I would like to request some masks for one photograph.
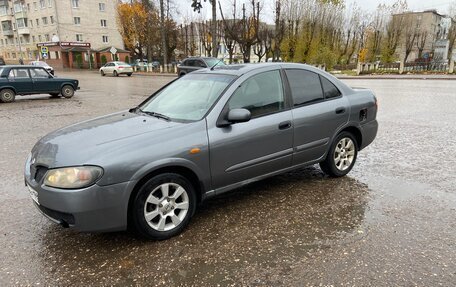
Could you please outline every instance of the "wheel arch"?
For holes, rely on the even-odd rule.
[[[17,92],[16,89],[12,86],[3,86],[0,88],[0,92],[3,90],[8,89],[13,90],[13,91],[17,96]]]
[[[62,84],[61,82],[60,89],[61,90],[62,90],[64,86],[69,85],[76,91],[76,88],[74,84],[70,82],[63,82]]]
[[[142,185],[144,185],[147,181],[160,174],[167,173],[174,173],[182,176],[189,180],[193,186],[195,190],[197,199],[197,204],[202,203],[202,197],[204,190],[204,183],[200,179],[195,171],[188,167],[183,165],[175,164],[169,164],[171,165],[157,167],[148,171],[148,172],[141,176],[140,178],[133,188],[128,200],[127,221],[130,226],[131,222],[131,212],[133,201]]]
[[[338,132],[336,136],[341,133],[344,132],[348,132],[354,136],[359,150],[362,145],[362,134],[359,128],[354,126],[349,126],[342,129],[342,130]]]

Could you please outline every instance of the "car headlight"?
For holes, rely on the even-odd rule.
[[[45,176],[44,183],[47,186],[58,188],[69,189],[75,189],[80,188],[87,187],[93,184],[101,177],[103,173],[103,169],[101,167],[93,166],[81,166],[77,167],[70,167],[54,169],[48,170]]]

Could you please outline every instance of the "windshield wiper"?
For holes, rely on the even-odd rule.
[[[139,108],[137,108],[137,110],[144,114],[149,115],[154,117],[163,119],[167,121],[171,121],[171,118],[167,116],[157,112],[149,111],[144,111]]]

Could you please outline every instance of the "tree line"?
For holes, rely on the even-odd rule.
[[[391,5],[381,4],[373,12],[369,12],[356,5],[347,6],[343,0],[273,0],[272,5],[267,5],[261,0],[188,0],[188,5],[193,8],[196,15],[184,23],[179,24],[174,19],[178,14],[170,0],[132,0],[118,5],[118,24],[126,46],[138,58],[160,59],[165,64],[171,59],[197,55],[201,52],[205,55],[216,57],[220,54],[219,47],[223,44],[229,56],[228,62],[235,62],[235,46],[240,52],[243,62],[250,62],[252,54],[256,55],[259,61],[270,59],[274,61],[289,61],[313,64],[324,64],[328,67],[356,62],[372,62],[376,61],[391,62],[399,60],[406,61],[412,50],[418,50],[418,58],[422,57],[423,50],[428,42],[435,41],[435,34],[430,32],[429,27],[421,26],[417,23],[416,18],[407,13],[408,7],[406,0],[398,0]],[[456,37],[456,25],[452,25],[448,32],[449,52],[453,49]],[[206,5],[211,8],[211,20],[197,19],[198,13]],[[270,15],[267,10],[272,10],[273,19],[266,19],[266,15]],[[203,46],[203,52],[197,49]],[[397,53],[400,46],[402,53]]]

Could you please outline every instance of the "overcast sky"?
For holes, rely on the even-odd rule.
[[[417,11],[421,11],[431,9],[437,9],[441,14],[446,14],[451,3],[456,1],[456,0],[407,0],[408,5],[410,10]],[[379,4],[393,4],[397,0],[345,0],[346,6],[350,7],[355,1],[363,10],[374,11]],[[177,18],[179,22],[182,22],[184,18],[192,18],[196,17],[197,13],[192,11],[191,6],[191,0],[174,0],[176,4],[179,14]],[[273,4],[274,0],[263,0],[264,4],[264,16],[268,22],[273,22]],[[210,6],[207,2],[203,2],[203,9],[200,15],[204,18],[209,18],[211,14]],[[222,6],[227,5],[233,2],[233,0],[221,0]],[[238,4],[246,0],[237,0]],[[219,9],[217,9],[218,14],[219,16]]]

